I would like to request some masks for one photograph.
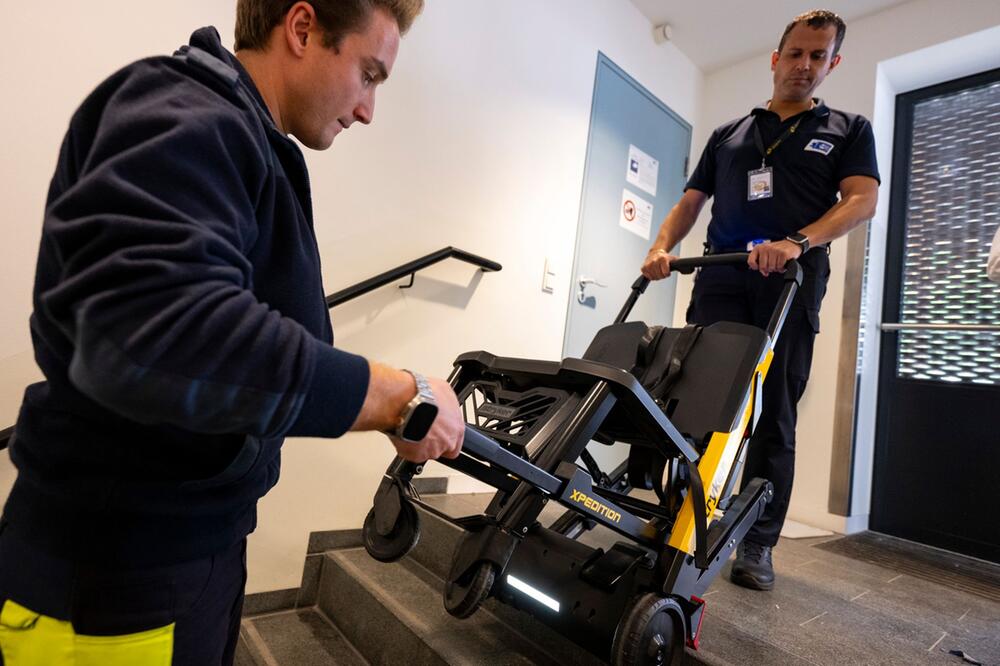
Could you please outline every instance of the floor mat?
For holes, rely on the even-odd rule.
[[[951,587],[1000,602],[1000,565],[997,565],[889,536],[871,532],[864,532],[816,544],[814,547],[858,560],[880,565],[895,571]]]

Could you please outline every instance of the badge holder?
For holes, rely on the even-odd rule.
[[[761,169],[749,171],[748,176],[748,201],[754,201],[773,197],[773,168],[762,165]]]

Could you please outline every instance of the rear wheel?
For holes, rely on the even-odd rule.
[[[363,539],[365,548],[371,557],[382,562],[394,562],[406,555],[418,543],[420,535],[419,516],[414,506],[408,502],[402,501],[396,522],[389,534],[381,535],[376,528],[375,513],[374,507],[369,511],[363,524]]]
[[[661,665],[679,666],[682,662],[684,654],[684,636],[682,620],[676,607],[668,598],[646,593],[636,597],[617,629],[612,651],[612,663],[616,666],[634,666]]]

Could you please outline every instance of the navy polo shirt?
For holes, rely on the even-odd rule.
[[[696,189],[714,197],[707,241],[715,249],[737,249],[756,239],[779,239],[795,233],[820,218],[837,202],[840,182],[850,176],[868,176],[880,181],[876,159],[873,133],[870,122],[862,116],[828,108],[820,99],[816,99],[814,108],[782,121],[779,116],[762,105],[754,108],[750,114],[719,127],[712,133],[696,168],[684,189]],[[762,154],[755,140],[754,124],[759,124],[763,146],[769,146],[801,118],[801,122],[794,133],[786,137],[765,162],[773,169],[772,197],[748,202],[748,173],[761,167]]]

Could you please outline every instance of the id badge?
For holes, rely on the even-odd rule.
[[[748,201],[752,201],[769,198],[773,197],[772,167],[763,167],[760,169],[748,172]]]

